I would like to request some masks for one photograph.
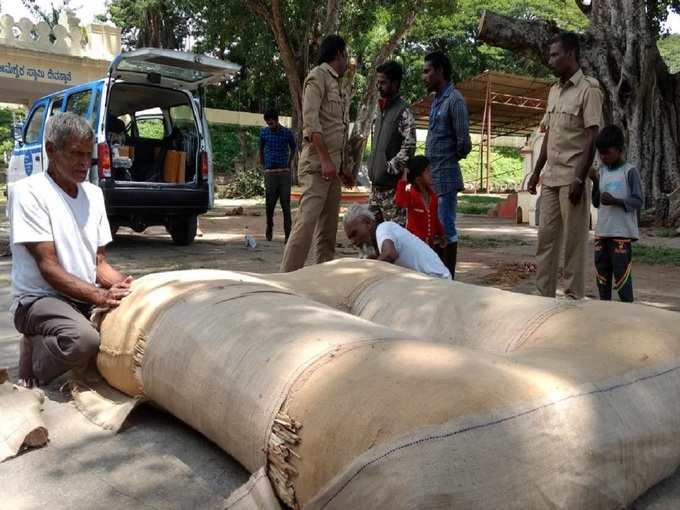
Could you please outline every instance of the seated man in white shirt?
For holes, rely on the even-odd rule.
[[[355,204],[349,209],[344,218],[343,223],[346,234],[350,240],[357,248],[362,249],[371,245],[378,254],[377,259],[391,263],[417,271],[433,277],[451,279],[451,274],[439,257],[426,243],[395,222],[385,222],[377,224],[373,213],[368,206]]]
[[[99,334],[88,318],[93,306],[115,307],[128,294],[131,280],[112,268],[107,261],[104,246],[112,240],[101,189],[86,181],[91,167],[93,147],[93,133],[86,119],[72,113],[62,113],[49,118],[45,130],[46,149],[49,159],[48,169],[21,180],[14,186],[9,207],[11,244],[13,253],[12,282],[14,325],[21,334],[19,377],[25,385],[43,384],[71,369],[84,369],[99,351]]]

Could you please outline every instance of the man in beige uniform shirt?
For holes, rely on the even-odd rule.
[[[302,148],[298,166],[298,174],[302,192],[297,217],[285,249],[281,266],[281,272],[293,271],[303,267],[314,237],[315,239],[315,260],[317,264],[334,259],[341,193],[341,177],[346,185],[351,185],[352,178],[343,176],[342,171],[348,121],[340,80],[347,67],[348,60],[345,41],[339,35],[329,35],[322,41],[319,51],[319,65],[313,69],[305,79],[303,90],[303,135]]]
[[[601,125],[602,103],[602,93],[597,80],[584,75],[579,65],[579,42],[576,34],[562,33],[550,46],[549,65],[560,80],[551,88],[548,99],[547,111],[541,123],[545,133],[539,158],[528,184],[529,193],[535,194],[543,167],[537,253],[537,287],[541,295],[554,298],[556,291],[561,242],[564,247],[564,264],[565,296],[578,300],[584,297],[586,252],[589,228],[590,206],[590,195],[586,181],[594,158],[594,141]]]

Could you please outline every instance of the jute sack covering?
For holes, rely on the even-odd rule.
[[[507,339],[497,343],[504,354],[456,345],[455,324],[452,339],[426,339],[351,316],[286,290],[281,276],[259,278],[240,274],[193,271],[142,278],[120,308],[107,316],[102,325],[103,351],[121,353],[122,327],[135,319],[133,361],[126,364],[129,374],[111,363],[98,365],[112,386],[139,391],[209,437],[253,472],[263,466],[278,497],[288,506],[318,508],[616,508],[627,505],[653,484],[672,473],[680,462],[680,443],[675,439],[680,422],[680,322],[677,314],[639,306],[595,302],[561,309],[527,330],[518,350],[507,349]],[[405,274],[402,289],[390,265],[387,278],[355,276],[355,283],[334,264],[323,265],[337,277],[312,279],[306,269],[297,273],[301,281],[351,308],[383,281],[396,291],[390,296],[379,293],[372,300],[422,300],[436,290],[461,289],[451,300],[467,300],[476,287]],[[516,294],[502,292],[478,312],[503,319]],[[411,330],[428,327],[424,306]],[[140,321],[138,301],[155,308]],[[527,297],[543,310],[546,299]]]
[[[100,331],[102,340],[97,361],[97,369],[108,381],[115,381],[114,387],[131,396],[140,396],[144,394],[140,371],[148,329],[173,301],[182,298],[185,293],[191,293],[195,289],[221,285],[222,279],[232,277],[231,273],[221,271],[203,270],[199,272],[178,271],[173,273],[159,273],[148,275],[133,283],[133,294],[129,299],[125,299],[115,313],[110,314],[101,322]]]
[[[572,307],[573,302],[564,301],[508,292],[492,288],[433,278],[393,265],[371,260],[341,259],[320,265],[309,266],[295,272],[268,276],[267,280],[301,295],[376,323],[386,325],[431,341],[438,341],[501,353],[510,352],[520,347],[536,328],[555,314]]]
[[[16,455],[23,448],[33,448],[45,445],[48,440],[48,432],[41,416],[44,397],[41,391],[26,389],[10,383],[5,370],[0,368],[0,462]]]

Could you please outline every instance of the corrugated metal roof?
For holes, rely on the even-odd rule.
[[[470,133],[482,133],[482,125],[484,118],[484,107],[488,96],[491,113],[491,127],[492,137],[507,136],[526,136],[531,134],[539,124],[545,112],[549,89],[553,82],[542,79],[521,76],[492,71],[488,71],[457,84],[456,88],[463,94],[470,113]],[[413,103],[412,108],[419,128],[427,129],[432,96],[428,95]]]

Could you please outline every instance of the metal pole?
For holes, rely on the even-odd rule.
[[[487,83],[486,94],[485,99],[482,122],[481,126],[480,145],[480,169],[479,188],[480,193],[484,183],[484,152],[485,136],[487,120],[487,113],[489,105],[489,99],[490,99],[488,83],[488,74],[486,75]]]
[[[487,155],[486,166],[487,164],[486,173],[486,192],[489,193],[490,191],[490,176],[491,154],[491,149],[492,121],[491,123],[492,108],[491,103],[489,103],[488,118],[487,147]]]
[[[481,191],[483,187],[484,155],[484,142],[485,144],[484,135],[486,126],[487,104],[486,100],[485,102],[483,113],[483,117],[481,126],[482,128],[480,136],[480,163],[479,186],[479,190]]]
[[[491,131],[491,85],[488,72],[486,73],[486,97],[484,101],[484,118],[482,121],[482,157],[479,158],[479,186],[480,192],[484,187],[484,144],[486,144],[486,177],[487,193],[489,190],[489,155],[489,147]]]

